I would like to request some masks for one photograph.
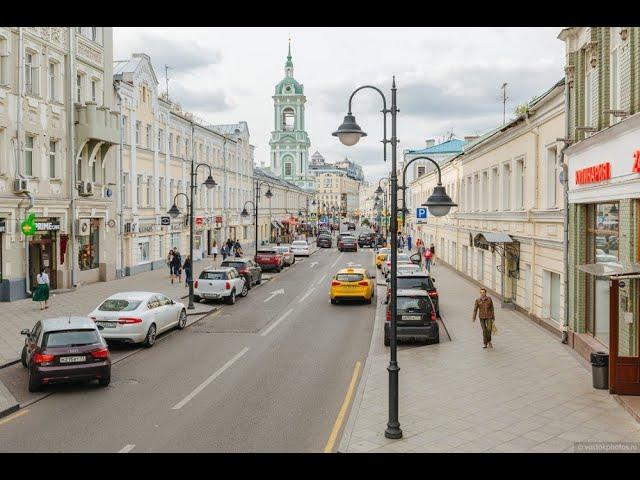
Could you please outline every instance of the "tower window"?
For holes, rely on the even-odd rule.
[[[295,115],[293,109],[289,108],[285,108],[283,112],[283,127],[285,131],[294,131]]]
[[[284,164],[284,168],[285,176],[291,176],[292,174],[292,166],[291,162],[287,162]]]

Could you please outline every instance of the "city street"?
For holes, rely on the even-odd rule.
[[[248,451],[319,452],[325,447],[354,371],[356,362],[365,360],[372,334],[375,305],[330,305],[328,298],[330,275],[350,261],[366,265],[372,264],[371,250],[340,254],[334,249],[319,251],[278,275],[263,287],[253,290],[234,306],[226,306],[182,331],[167,335],[152,349],[139,351],[113,366],[112,383],[106,390],[95,385],[54,387],[54,394],[20,411],[0,426],[0,443],[5,451],[17,452],[38,451],[98,451],[115,452],[125,449],[136,452],[233,452]]]

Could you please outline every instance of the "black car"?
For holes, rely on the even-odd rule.
[[[342,236],[338,241],[338,250],[342,252],[347,251],[357,251],[357,241],[355,237],[351,236],[346,236]]]
[[[323,248],[331,248],[332,246],[332,238],[330,234],[320,234],[317,238],[316,243],[318,247]]]
[[[246,284],[251,288],[252,286],[260,284],[262,280],[262,269],[254,260],[247,258],[232,258],[225,260],[221,263],[221,267],[234,267],[245,279]]]
[[[384,241],[381,236],[379,236],[375,233],[361,233],[358,238],[358,246],[362,248],[363,247],[372,247],[383,245]]]
[[[397,298],[397,313],[396,322],[398,339],[421,339],[426,344],[439,343],[439,326],[437,321],[437,317],[433,303],[427,292],[423,290],[409,289],[398,289]],[[390,331],[391,315],[390,308],[387,306],[386,319],[384,330],[384,346],[390,346]]]
[[[437,290],[434,284],[435,281],[431,275],[427,273],[420,272],[418,273],[414,273],[403,275],[397,275],[397,289],[417,289],[426,291],[433,302],[437,317],[440,317],[439,309],[438,294]],[[387,288],[385,304],[389,301],[391,291],[389,282],[387,284]]]
[[[348,226],[348,230],[352,230],[354,231],[356,230],[356,226],[355,223],[349,223]]]

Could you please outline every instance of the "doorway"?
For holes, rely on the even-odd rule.
[[[57,288],[56,269],[57,271],[56,258],[56,235],[55,231],[33,235],[29,242],[29,267],[30,283],[33,291],[33,286],[37,284],[37,275],[42,272],[43,267],[47,269],[50,280],[50,288],[53,289]]]

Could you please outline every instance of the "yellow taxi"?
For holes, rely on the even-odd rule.
[[[377,268],[380,269],[382,264],[386,261],[388,256],[390,252],[390,248],[380,248],[377,253],[375,259],[375,263]]]
[[[341,300],[359,299],[364,301],[365,304],[370,304],[374,295],[375,287],[375,277],[369,273],[366,269],[359,267],[349,267],[340,270],[333,276],[330,289],[330,299],[332,304],[336,304]]]

